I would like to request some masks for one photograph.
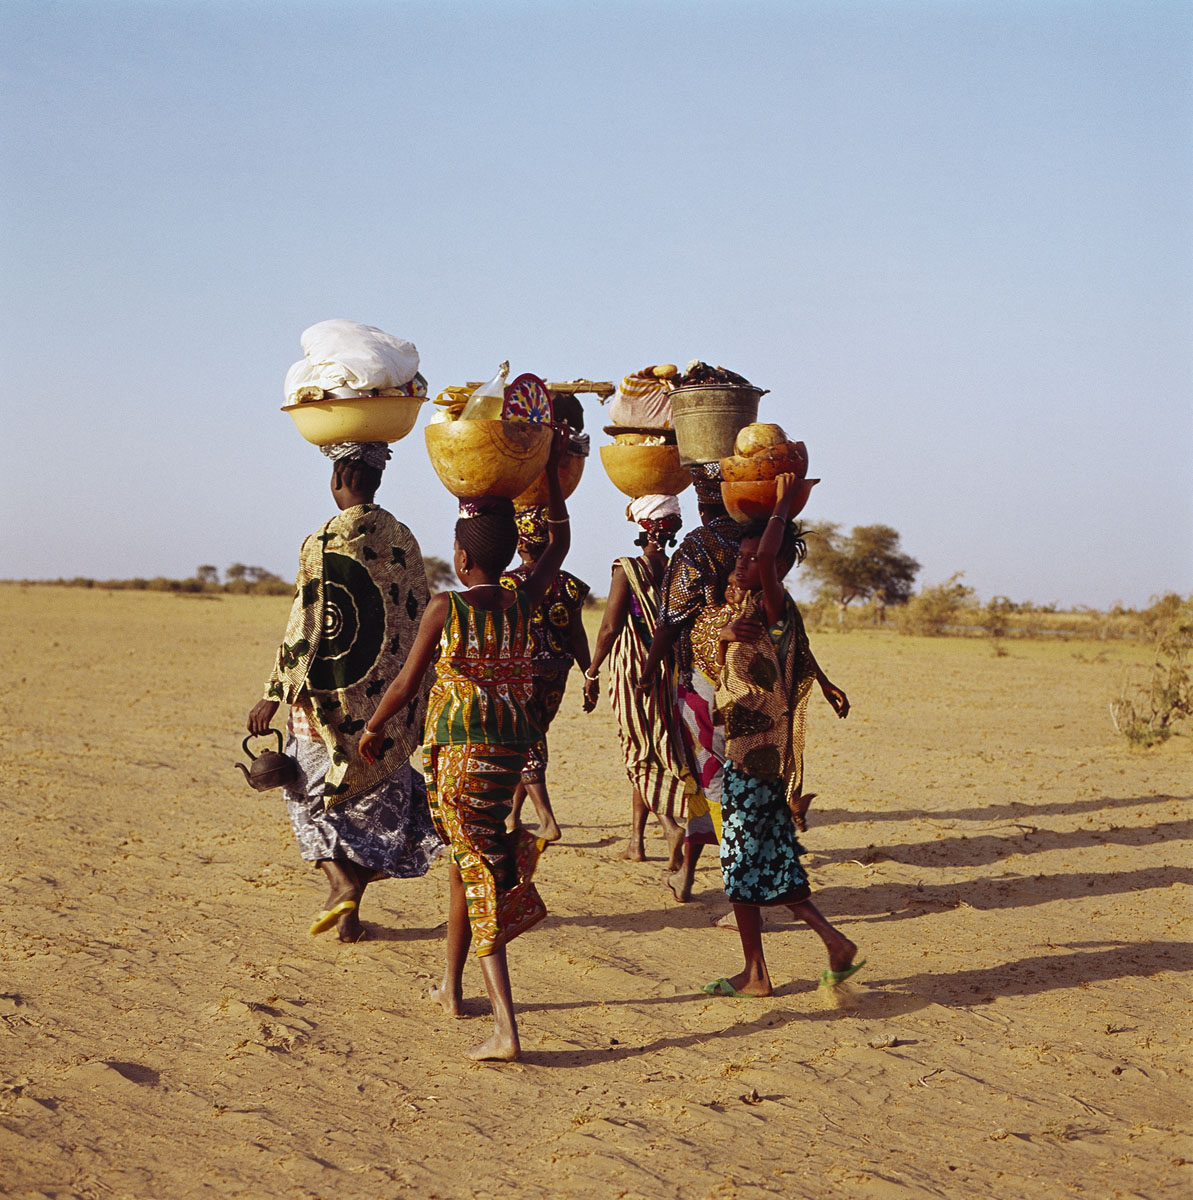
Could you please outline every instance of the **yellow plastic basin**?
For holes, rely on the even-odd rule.
[[[415,425],[424,396],[371,396],[315,401],[286,405],[281,410],[290,414],[301,436],[314,445],[326,445],[341,442],[396,442],[405,437]]]

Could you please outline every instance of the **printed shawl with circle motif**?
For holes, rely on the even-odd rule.
[[[389,722],[378,760],[369,764],[359,755],[359,739],[380,698],[405,663],[429,595],[419,544],[407,528],[377,505],[359,505],[343,510],[303,543],[291,614],[265,693],[268,698],[303,708],[331,759],[323,789],[325,809],[365,793],[398,769],[421,743],[428,678],[416,698]]]

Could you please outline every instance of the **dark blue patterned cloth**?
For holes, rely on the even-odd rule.
[[[726,894],[733,902],[766,905],[801,898],[800,891],[807,895],[808,879],[799,859],[805,850],[797,840],[793,817],[785,797],[785,782],[781,780],[760,780],[746,774],[730,763],[726,763],[721,798],[722,831],[720,858]]]
[[[423,875],[444,847],[432,823],[424,780],[406,761],[392,774],[364,794],[325,810],[322,787],[329,759],[321,741],[296,736],[292,728],[288,732],[285,751],[299,763],[299,776],[283,793],[301,856],[308,861],[345,860],[392,878],[416,878]]]

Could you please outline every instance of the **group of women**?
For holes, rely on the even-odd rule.
[[[532,878],[539,854],[560,833],[546,789],[546,735],[573,661],[583,670],[585,711],[592,711],[599,698],[601,668],[606,662],[632,798],[631,838],[625,856],[641,861],[646,818],[653,812],[669,842],[668,882],[678,901],[688,900],[699,850],[720,840],[725,741],[715,714],[716,634],[705,621],[721,605],[742,534],[722,506],[716,468],[694,468],[701,521],[667,560],[681,523],[675,496],[644,497],[629,508],[641,553],[616,560],[606,610],[591,659],[579,616],[587,586],[560,568],[570,543],[569,522],[557,475],[566,435],[557,435],[547,472],[550,500],[543,510],[515,515],[510,501],[487,497],[461,506],[452,561],[464,589],[429,598],[421,552],[410,530],[373,502],[389,452],[382,443],[349,443],[322,448],[334,462],[331,487],[339,512],[304,541],[292,613],[263,697],[248,714],[250,733],[267,733],[280,703],[290,705],[285,746],[297,768],[284,796],[301,854],[326,874],[330,894],[309,930],[314,935],[334,928],[343,942],[364,936],[358,913],[366,886],[379,878],[421,876],[445,847],[450,848],[450,898],[446,968],[434,995],[449,1013],[460,1013],[462,969],[471,944],[480,958],[494,1014],[494,1034],[473,1052],[477,1058],[511,1059],[519,1053],[505,953],[506,943],[546,914]],[[540,822],[533,832],[522,827],[517,812],[528,796]],[[412,770],[409,755],[424,744],[424,775]],[[522,565],[506,570],[517,549]]]

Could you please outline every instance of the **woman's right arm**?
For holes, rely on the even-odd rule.
[[[368,761],[375,761],[379,754],[386,722],[409,703],[419,691],[446,622],[450,601],[449,593],[440,593],[431,599],[425,610],[409,654],[399,674],[389,686],[366,725],[359,744],[360,754]]]
[[[624,569],[619,565],[614,565],[605,612],[597,636],[589,668],[584,677],[584,711],[592,711],[599,695],[599,669],[623,629],[629,609],[630,588]]]

